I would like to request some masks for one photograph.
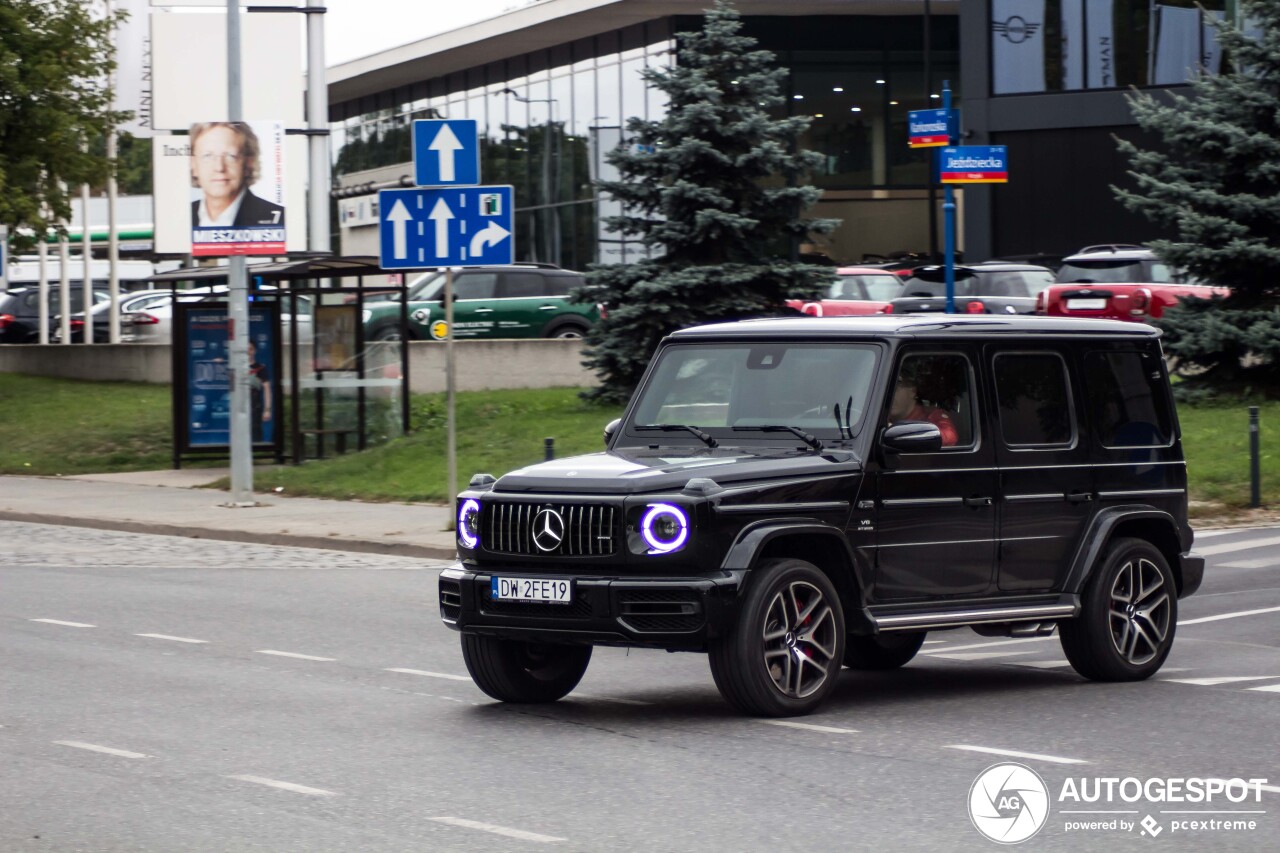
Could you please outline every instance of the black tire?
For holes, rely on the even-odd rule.
[[[592,646],[539,644],[464,633],[460,638],[464,660],[473,680],[482,691],[498,701],[527,704],[554,702],[568,694],[578,685],[588,666],[592,651]]]
[[[846,639],[846,647],[843,659],[844,666],[856,670],[890,670],[902,667],[914,658],[922,646],[927,632],[894,632],[875,636],[851,636]]]
[[[752,572],[735,622],[726,636],[714,643],[709,650],[710,667],[716,685],[727,702],[744,714],[773,717],[797,716],[810,713],[822,703],[836,685],[844,652],[845,622],[837,591],[828,577],[810,563],[796,559],[777,559],[764,562]]]
[[[550,328],[545,332],[544,337],[556,339],[579,339],[584,338],[588,330],[588,326],[570,322],[565,323],[561,323]]]
[[[1082,611],[1077,618],[1061,622],[1059,626],[1061,645],[1071,666],[1082,676],[1096,681],[1134,681],[1148,678],[1161,668],[1171,649],[1177,622],[1177,596],[1173,574],[1163,554],[1148,541],[1124,537],[1111,544],[1101,565],[1089,580],[1082,597]]]
[[[375,342],[384,342],[397,341],[401,340],[401,336],[400,329],[395,326],[382,326],[375,330],[372,334],[369,339]]]

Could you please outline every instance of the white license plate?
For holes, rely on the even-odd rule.
[[[573,582],[569,579],[539,578],[512,578],[495,576],[491,578],[491,599],[502,601],[551,603],[556,604],[568,604],[572,602]]]
[[[1106,308],[1107,302],[1106,298],[1077,298],[1077,299],[1067,299],[1067,308],[1070,310],[1102,310]]]

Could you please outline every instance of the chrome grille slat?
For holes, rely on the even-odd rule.
[[[492,553],[538,556],[609,556],[614,554],[618,540],[614,526],[617,517],[615,507],[595,504],[545,503],[517,501],[486,501],[484,505],[483,548]],[[548,552],[541,551],[534,542],[532,525],[539,512],[548,507],[559,513],[564,522],[565,530],[560,547]]]

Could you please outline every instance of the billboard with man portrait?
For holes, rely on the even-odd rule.
[[[188,138],[191,184],[190,214],[193,256],[218,257],[236,255],[277,255],[286,253],[285,228],[284,127],[282,122],[213,121],[196,123],[190,129]]]

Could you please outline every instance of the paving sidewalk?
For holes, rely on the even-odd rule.
[[[449,508],[435,505],[360,502],[291,497],[268,492],[255,494],[259,507],[228,507],[229,492],[198,487],[230,475],[228,469],[184,469],[173,471],[136,472],[58,477],[0,476],[0,519],[212,539],[449,559],[455,555],[454,533],[444,530],[449,520]]]

